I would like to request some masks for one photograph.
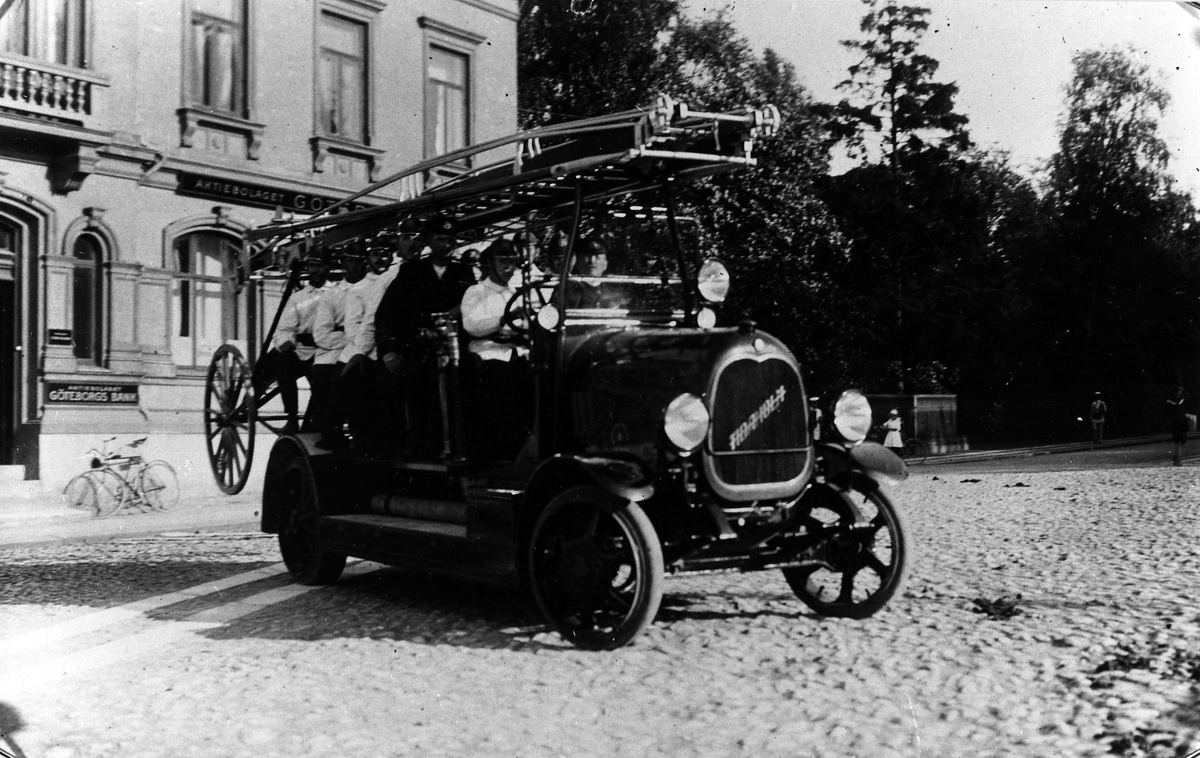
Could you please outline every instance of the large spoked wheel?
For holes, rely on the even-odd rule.
[[[121,508],[127,497],[127,493],[124,481],[114,472],[107,469],[96,469],[87,471],[74,477],[64,488],[64,500],[68,506],[91,512],[96,518],[103,518],[111,515]]]
[[[153,461],[141,468],[138,474],[137,486],[148,504],[154,508],[162,510],[172,508],[178,503],[180,496],[180,490],[177,477],[173,467],[163,461]]]
[[[784,576],[799,599],[820,615],[859,619],[874,615],[902,587],[908,571],[908,551],[901,519],[894,503],[881,491],[852,491],[843,496],[831,489],[804,518],[807,533],[827,535],[817,551],[821,566],[784,569]]]
[[[316,488],[310,468],[304,459],[298,457],[290,463],[280,479],[279,501],[283,508],[283,520],[279,535],[279,545],[284,562],[292,576],[302,585],[323,585],[333,583],[341,575],[346,563],[346,555],[323,549],[317,525],[319,512]]]
[[[220,489],[227,494],[237,494],[245,486],[253,456],[255,410],[254,393],[250,369],[239,350],[231,345],[222,345],[214,354],[207,373],[204,409],[204,419],[208,453],[211,467]]]
[[[530,576],[533,593],[540,610],[562,637],[580,649],[611,650],[627,644],[650,624],[658,610],[662,598],[664,566],[661,546],[652,524],[641,509],[632,502],[613,511],[605,506],[613,497],[593,485],[569,489],[551,501],[535,523],[530,546]]]
[[[925,461],[928,455],[928,445],[924,440],[914,437],[906,440],[902,451],[902,455],[906,461],[911,464],[919,464]]]

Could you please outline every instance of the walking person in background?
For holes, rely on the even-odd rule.
[[[884,446],[898,454],[904,447],[902,432],[903,423],[900,417],[897,409],[892,409],[887,420],[883,425],[886,435],[883,442]]]
[[[1174,444],[1173,453],[1173,466],[1182,466],[1181,458],[1183,447],[1187,439],[1188,423],[1184,408],[1184,394],[1182,386],[1177,386],[1173,391],[1172,396],[1166,401],[1168,409],[1168,426]]]
[[[1090,408],[1090,418],[1093,429],[1094,444],[1100,444],[1103,440],[1104,427],[1107,411],[1107,406],[1105,402],[1102,398],[1102,392],[1096,392]]]

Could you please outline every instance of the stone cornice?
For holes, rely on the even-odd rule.
[[[514,22],[519,21],[519,12],[505,8],[485,0],[458,0],[462,3],[488,12]]]

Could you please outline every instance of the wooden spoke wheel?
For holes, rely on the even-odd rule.
[[[281,554],[289,572],[297,582],[306,585],[325,585],[335,582],[345,568],[347,555],[326,550],[322,546],[318,528],[319,504],[315,482],[308,464],[302,457],[297,457],[285,469],[279,482],[278,498],[282,506],[282,526],[278,537]]]
[[[816,566],[784,569],[783,573],[789,585],[801,601],[821,615],[861,619],[878,612],[903,585],[908,569],[908,550],[900,516],[894,503],[879,490],[867,491],[854,490],[843,496],[832,490],[805,515],[805,527],[809,534],[826,535],[816,551],[821,563]]]
[[[541,611],[563,638],[582,649],[611,650],[628,643],[650,624],[657,612],[662,597],[664,566],[660,542],[650,521],[636,504],[630,503],[614,510],[609,506],[612,496],[592,485],[569,489],[551,501],[535,523],[530,545],[530,576],[533,593]]]
[[[241,491],[247,480],[254,451],[255,397],[251,374],[248,365],[238,349],[231,345],[222,345],[214,354],[207,373],[204,408],[205,433],[210,464],[218,485],[225,494],[235,494]]]

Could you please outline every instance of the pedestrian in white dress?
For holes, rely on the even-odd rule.
[[[883,443],[884,446],[895,451],[903,448],[904,444],[901,432],[903,423],[899,416],[897,409],[892,409],[889,414],[889,417],[883,426],[887,433]]]

